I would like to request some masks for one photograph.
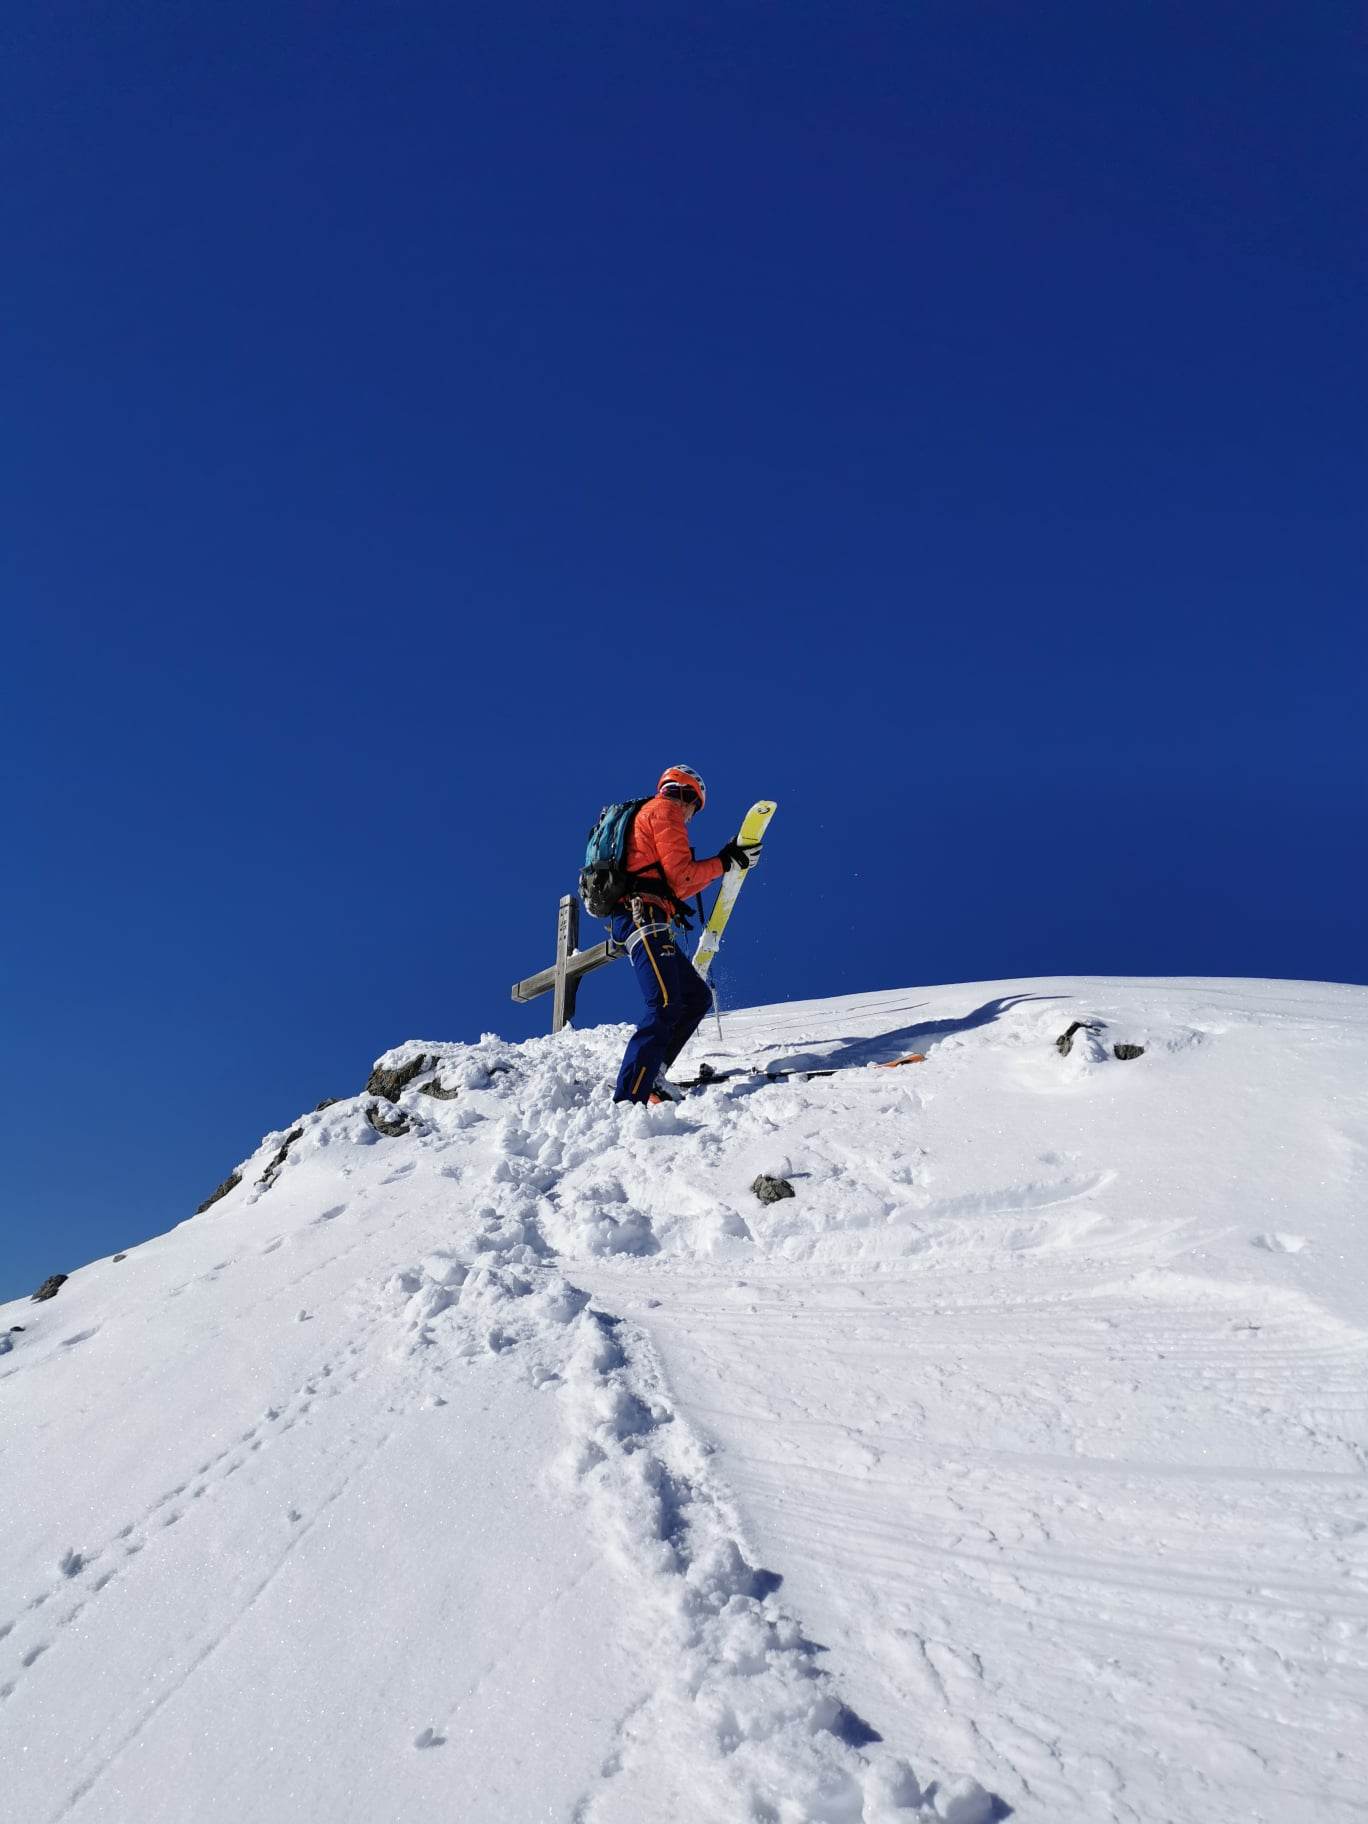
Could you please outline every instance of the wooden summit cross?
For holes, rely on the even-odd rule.
[[[579,984],[584,976],[614,960],[625,952],[602,943],[584,952],[578,950],[579,920],[579,898],[570,893],[559,901],[556,960],[553,966],[514,984],[510,992],[515,1002],[526,1003],[549,991],[553,993],[552,1032],[559,1032],[573,1019]]]

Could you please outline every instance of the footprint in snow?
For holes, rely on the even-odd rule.
[[[414,1739],[413,1745],[415,1749],[424,1749],[433,1748],[445,1745],[447,1738],[437,1730],[431,1727],[425,1727]]]
[[[78,1576],[85,1567],[87,1560],[81,1552],[73,1548],[67,1551],[60,1560],[58,1568],[62,1576],[68,1579]]]
[[[333,1206],[321,1212],[315,1220],[315,1224],[320,1224],[334,1220],[343,1214],[349,1206],[344,1202]]]

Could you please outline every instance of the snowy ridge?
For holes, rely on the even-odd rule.
[[[53,1301],[0,1314],[0,1461],[25,1498],[5,1503],[0,1581],[0,1743],[15,1809],[33,1820],[424,1819],[801,1823],[1017,1817],[1296,1824],[1361,1817],[1368,1784],[1368,991],[1310,984],[1055,982],[912,991],[729,1016],[725,1051],[699,1036],[696,1060],[799,1072],[779,1082],[745,1071],[671,1109],[618,1109],[605,1098],[622,1031],[397,1047],[380,1064],[420,1067],[396,1098],[347,1097],[265,1137],[223,1199],[164,1237],[76,1272]],[[763,1207],[749,1189],[757,1172],[789,1179],[795,1196]],[[1062,1056],[1054,1039],[1080,1017],[1093,1022]]]

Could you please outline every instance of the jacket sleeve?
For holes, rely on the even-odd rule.
[[[699,860],[694,858],[682,812],[667,801],[662,801],[661,809],[652,819],[655,847],[671,892],[680,900],[687,901],[726,872],[718,857]]]

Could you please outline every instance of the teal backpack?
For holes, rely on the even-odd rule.
[[[580,895],[589,914],[598,918],[608,918],[635,884],[627,871],[626,858],[632,825],[638,810],[649,800],[635,799],[606,806],[590,832],[579,882]]]

